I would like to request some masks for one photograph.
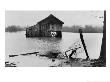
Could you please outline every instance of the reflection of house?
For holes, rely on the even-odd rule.
[[[61,33],[62,29],[62,25],[65,24],[60,20],[51,14],[48,16],[48,17],[38,22],[37,24],[26,29],[26,37],[53,37],[51,36],[58,37],[62,37],[62,31]]]

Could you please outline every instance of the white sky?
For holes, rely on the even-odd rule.
[[[99,18],[95,16],[102,16],[104,15],[103,11],[6,11],[5,14],[5,26],[14,25],[27,26],[34,25],[39,21],[45,18],[50,14],[52,14],[58,18],[65,23],[64,24],[63,26],[67,26],[78,25],[83,25],[81,26],[85,25],[89,25],[102,26],[103,24],[103,18]]]

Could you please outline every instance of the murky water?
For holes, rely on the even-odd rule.
[[[22,56],[20,55],[18,54],[22,54],[34,52],[39,52],[40,54],[44,54],[49,51],[56,51],[56,50],[63,53],[65,51],[75,43],[75,42],[80,41],[80,38],[79,33],[69,33],[63,32],[62,37],[62,39],[52,38],[26,38],[25,36],[25,32],[17,32],[15,33],[5,33],[5,61],[8,61],[16,64],[16,66],[41,66],[39,67],[44,66],[44,67],[47,66],[53,66],[58,65],[61,61],[57,59],[53,62],[52,59],[50,59],[45,57],[35,56],[37,55]],[[88,53],[91,59],[97,59],[99,57],[101,46],[102,40],[102,36],[104,36],[100,33],[84,33],[83,36],[84,34],[85,45],[86,43]],[[83,53],[79,53],[77,57],[80,58],[86,58],[85,52],[81,52]],[[9,57],[9,55],[15,55],[19,55],[15,57]]]

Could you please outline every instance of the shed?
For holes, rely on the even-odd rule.
[[[63,22],[54,16],[55,15],[50,14],[49,16],[42,20],[38,22],[37,23],[37,24],[26,29],[26,36],[29,37],[38,37],[36,36],[43,37],[62,37],[62,25],[65,23]],[[31,29],[32,28],[32,30],[28,30]]]

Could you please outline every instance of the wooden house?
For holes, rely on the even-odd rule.
[[[26,37],[62,37],[62,26],[64,23],[60,20],[51,14],[48,16],[48,17],[38,22],[37,24],[26,29]]]

